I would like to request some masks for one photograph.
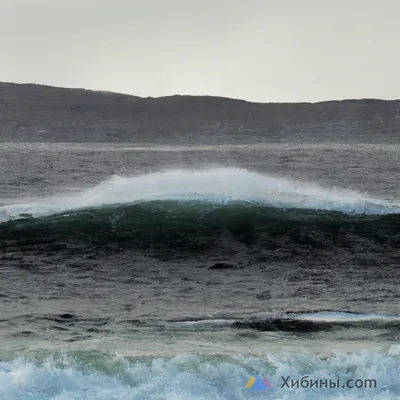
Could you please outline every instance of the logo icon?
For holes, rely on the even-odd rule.
[[[255,376],[257,377],[252,376],[248,381],[246,387],[247,389],[256,390],[269,390],[272,386],[266,377],[262,378],[261,376]]]

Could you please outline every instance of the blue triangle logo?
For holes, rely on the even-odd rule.
[[[262,380],[261,376],[257,376],[256,379],[251,388],[251,390],[267,390],[269,389],[266,385],[264,381]]]

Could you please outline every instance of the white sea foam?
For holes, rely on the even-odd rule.
[[[314,313],[288,314],[287,317],[303,320],[327,322],[341,322],[374,321],[400,321],[400,316],[379,314],[362,314],[342,312],[318,312]]]
[[[223,357],[219,356],[202,356],[191,354],[182,354],[167,358],[137,359],[128,359],[118,356],[98,356],[93,359],[89,352],[87,360],[81,354],[79,359],[64,355],[51,357],[43,362],[38,362],[21,359],[0,362],[0,399],[27,400],[153,400],[238,400],[259,398],[277,400],[398,400],[400,396],[400,364],[397,356],[377,349],[371,349],[352,353],[334,352],[331,357],[323,358],[305,351],[294,354],[266,354],[262,357],[248,356]],[[308,382],[317,380],[337,382],[337,378],[342,383],[350,379],[363,381],[371,379],[376,381],[376,388],[337,388],[282,387],[283,381],[282,376],[292,382],[305,377]],[[254,375],[266,376],[272,387],[267,391],[256,392],[245,388],[247,381]]]
[[[252,317],[256,320],[266,320],[275,318],[313,321],[318,322],[352,322],[375,321],[389,322],[392,321],[400,321],[400,316],[395,315],[377,314],[366,314],[335,311],[325,311],[321,312],[301,313],[292,313],[277,315],[272,314],[268,312],[264,313],[258,313]],[[222,319],[216,318],[214,319],[207,319],[174,321],[170,324],[173,326],[229,326],[240,320],[234,319]]]
[[[215,168],[203,170],[171,170],[131,177],[114,176],[94,187],[77,193],[59,195],[17,204],[11,204],[0,207],[0,222],[26,214],[37,216],[48,215],[69,210],[113,204],[153,200],[200,200],[218,203],[225,203],[231,201],[240,201],[257,202],[279,207],[291,207],[340,211],[350,213],[383,214],[400,212],[400,205],[386,200],[373,198],[365,194],[350,190],[334,188],[326,189],[312,183],[298,181],[293,179],[261,174],[237,168]]]

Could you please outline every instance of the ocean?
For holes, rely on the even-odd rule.
[[[100,143],[0,142],[0,339],[0,400],[237,400],[241,399],[318,400],[400,400],[400,197],[400,141],[347,141],[269,142],[260,137],[259,143],[188,144],[136,143]]]

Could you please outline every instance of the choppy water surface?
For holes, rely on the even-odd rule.
[[[0,399],[241,399],[260,398],[287,399],[400,399],[400,297],[399,286],[400,234],[399,149],[397,145],[345,144],[289,144],[202,147],[125,145],[24,144],[2,143],[0,147],[0,224],[1,306]],[[305,376],[311,379],[376,379],[376,388],[351,388],[282,387],[282,376],[296,380]],[[267,391],[254,391],[244,388],[252,375],[266,376],[272,387]]]

